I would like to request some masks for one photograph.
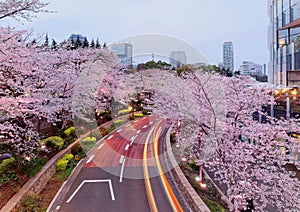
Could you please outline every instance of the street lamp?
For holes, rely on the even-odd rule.
[[[132,113],[132,119],[134,119],[134,107],[130,105],[128,108],[129,112]]]

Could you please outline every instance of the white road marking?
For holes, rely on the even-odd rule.
[[[148,124],[152,125],[153,121],[152,121]]]
[[[150,125],[146,125],[142,127],[144,128],[144,129],[148,127]]]
[[[128,150],[130,145],[128,143],[125,148],[126,152]]]
[[[67,203],[69,203],[80,189],[84,184],[85,183],[92,183],[107,182],[109,183],[109,185],[112,201],[115,201],[115,198],[113,190],[112,183],[110,179],[107,179],[103,180],[83,180],[82,182],[75,191],[66,202]]]
[[[129,127],[131,124],[130,123],[125,126],[125,127]]]
[[[59,210],[60,208],[60,206],[58,206],[57,205],[56,210]]]
[[[119,182],[122,182],[123,177],[124,167],[126,159],[124,159],[122,165],[121,169],[120,178]]]
[[[134,141],[136,137],[137,136],[132,136],[130,140],[130,141]]]
[[[124,160],[125,156],[121,155],[120,160],[119,158],[119,163],[122,164]]]
[[[107,140],[111,139],[113,136],[112,134],[110,137],[109,135],[109,138]]]
[[[121,132],[122,130],[123,129],[119,129],[118,131],[117,129],[117,132]]]
[[[104,143],[103,143],[96,149],[101,149],[104,145]]]
[[[90,163],[93,159],[95,156],[96,155],[92,155],[88,160],[86,163]]]
[[[138,130],[137,133],[138,135],[140,132],[140,130]]]

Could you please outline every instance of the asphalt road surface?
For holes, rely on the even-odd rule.
[[[130,212],[159,211],[167,212],[170,211],[186,211],[186,209],[173,185],[170,181],[169,174],[165,174],[169,168],[166,162],[164,153],[164,138],[168,125],[165,120],[159,119],[158,116],[153,115],[130,123],[116,131],[105,140],[97,144],[89,154],[89,160],[86,162],[64,197],[62,204],[56,207],[55,211],[85,212],[114,211]],[[58,193],[58,199],[60,198]]]

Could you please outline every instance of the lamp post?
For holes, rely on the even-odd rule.
[[[134,118],[134,108],[131,104],[128,108],[129,112],[133,114],[131,116],[133,120]]]

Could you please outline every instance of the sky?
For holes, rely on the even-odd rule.
[[[63,0],[50,0],[47,9],[54,11],[54,13],[38,14],[38,19],[34,19],[31,23],[23,22],[23,25],[15,24],[18,28],[33,29],[35,34],[39,34],[48,33],[49,38],[58,41],[66,40],[73,33],[78,33],[87,36],[89,40],[99,38],[100,42],[112,43],[123,38],[145,34],[160,34],[174,37],[188,43],[207,57],[211,64],[217,64],[222,61],[222,50],[223,42],[228,41],[232,41],[234,46],[234,55],[235,69],[239,68],[243,61],[252,61],[261,64],[268,63],[267,35],[268,25],[268,19],[267,0],[250,0],[252,1],[231,0],[131,0],[124,1],[118,0],[91,0],[85,1]],[[9,22],[10,25],[15,23]]]

